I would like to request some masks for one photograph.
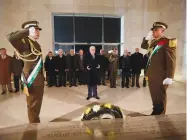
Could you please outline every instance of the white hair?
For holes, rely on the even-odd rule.
[[[89,50],[94,49],[95,49],[95,46],[90,46]]]
[[[63,49],[59,49],[58,52],[61,51],[63,51]]]

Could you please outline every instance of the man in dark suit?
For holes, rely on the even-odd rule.
[[[66,57],[63,53],[63,51],[64,50],[60,49],[58,50],[58,54],[55,59],[55,70],[57,75],[56,86],[59,87],[63,86],[66,87],[66,71],[65,73],[66,65]]]
[[[96,51],[94,46],[91,46],[89,50],[90,52],[89,56],[88,54],[85,60],[85,67],[87,71],[87,76],[88,92],[88,97],[85,99],[89,100],[92,96],[93,97],[97,99],[101,99],[98,96],[97,92],[98,76],[98,71],[100,67],[99,62],[98,56],[96,55],[95,54]]]
[[[66,56],[66,69],[68,73],[69,77],[69,79],[70,87],[74,86],[77,87],[76,80],[77,82],[76,78],[76,75],[79,69],[78,68],[78,62],[77,55],[74,54],[74,50],[72,48],[70,51],[70,54]]]
[[[135,83],[135,78],[136,80],[136,87],[140,88],[139,82],[139,78],[141,73],[141,69],[143,68],[143,54],[141,53],[139,53],[139,48],[136,48],[135,51],[136,51],[135,53],[131,55],[131,60],[132,74],[132,87],[134,87]]]
[[[108,67],[109,61],[108,60],[104,55],[104,50],[102,49],[100,50],[99,61],[100,66],[99,75],[99,84],[106,85],[105,82],[105,77],[106,71]]]
[[[48,87],[53,87],[51,86],[55,85],[55,57],[54,59],[53,55],[51,51],[48,53],[48,57],[46,57],[46,60],[44,64],[46,73],[48,73]]]
[[[130,55],[129,57],[128,52],[126,49],[124,52],[124,55],[120,57],[120,68],[122,71],[122,81],[121,85],[123,89],[124,87],[125,85],[127,89],[128,87],[129,89],[129,79],[131,66],[130,59]]]
[[[83,49],[79,50],[79,55],[77,56],[78,58],[78,70],[79,68],[78,75],[78,80],[80,85],[84,85],[85,83],[85,72],[84,63],[85,59],[83,50],[81,50]]]

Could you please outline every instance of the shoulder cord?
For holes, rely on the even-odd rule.
[[[20,54],[18,50],[14,49],[16,54],[18,58],[24,61],[29,62],[33,62],[37,60],[39,56],[43,55],[41,54],[43,53],[39,51],[34,47],[33,43],[29,40],[30,45],[31,49],[31,53],[30,53],[26,55],[24,55]],[[25,58],[31,56],[32,55],[36,55],[36,58],[28,60],[28,59]],[[26,40],[22,39],[22,42],[25,43],[25,41]]]

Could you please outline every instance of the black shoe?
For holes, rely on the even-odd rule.
[[[100,99],[97,95],[95,98],[99,100]]]
[[[77,85],[74,86],[77,87]]]
[[[72,85],[68,86],[71,87],[72,87]]]
[[[6,94],[6,91],[2,91],[1,93],[2,95]]]
[[[106,86],[106,84],[104,83],[101,85]]]
[[[124,86],[121,87],[124,88]]]
[[[92,97],[87,97],[86,100],[88,100]]]
[[[115,88],[111,86],[110,86],[110,88]]]
[[[54,85],[48,85],[48,87],[52,87]]]
[[[140,88],[140,86],[135,86],[138,88]]]
[[[126,88],[129,88],[129,86],[126,86]]]
[[[20,91],[18,90],[13,91],[16,93]]]
[[[116,88],[116,86],[112,87],[115,88]]]
[[[10,93],[13,93],[13,90],[9,90]]]

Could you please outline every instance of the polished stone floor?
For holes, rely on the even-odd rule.
[[[127,88],[122,89],[120,86],[120,81],[118,81],[118,85],[116,89],[109,88],[109,85],[105,86],[98,86],[98,93],[101,99],[100,100],[92,99],[88,101],[85,99],[87,95],[87,90],[86,86],[80,86],[71,88],[67,87],[66,88],[62,87],[59,88],[53,87],[50,88],[46,87],[40,116],[41,120],[41,123],[50,122],[48,121],[57,122],[76,120],[80,120],[80,116],[85,108],[91,104],[102,103],[106,102],[111,103],[117,105],[121,107],[124,113],[131,117],[141,116],[143,114],[150,114],[152,109],[151,100],[149,93],[148,87],[144,88],[143,87],[139,88],[131,88],[127,89]],[[0,128],[6,127],[23,124],[28,124],[27,113],[25,95],[21,93],[12,94],[8,93],[5,95],[0,95],[0,111],[1,109],[0,118]],[[168,91],[167,114],[186,113],[186,88],[184,83],[176,82],[169,87]]]

